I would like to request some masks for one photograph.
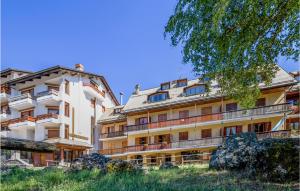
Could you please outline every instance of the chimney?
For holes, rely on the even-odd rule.
[[[79,64],[75,64],[75,69],[79,71],[82,71],[83,73],[84,69],[84,66],[82,64],[78,63]]]
[[[123,105],[123,97],[124,93],[122,92],[120,92],[120,105]]]
[[[139,95],[140,91],[140,85],[138,84],[135,85],[135,90],[133,94],[138,95]]]

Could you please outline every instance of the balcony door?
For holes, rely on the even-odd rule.
[[[229,136],[241,133],[242,131],[242,127],[241,125],[239,126],[234,126],[224,127],[223,135],[225,136]]]
[[[34,110],[32,109],[30,110],[25,110],[21,111],[21,118],[30,116],[33,117],[34,115]]]

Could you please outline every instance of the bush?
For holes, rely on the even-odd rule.
[[[242,133],[241,135],[228,137],[224,143],[216,150],[212,154],[209,167],[215,169],[225,169],[238,171],[242,172],[250,177],[256,177],[258,176],[268,181],[277,182],[299,180],[299,139],[278,139],[270,138],[262,141],[258,141],[254,133]]]
[[[100,169],[101,170],[105,170],[106,163],[111,160],[103,155],[96,153],[91,153],[93,154],[85,155],[84,156],[73,160],[71,166],[71,170],[77,170],[86,169],[90,170],[94,168]]]
[[[106,164],[106,169],[108,173],[125,172],[136,172],[140,170],[141,170],[141,168],[133,163],[132,162],[128,162],[124,160],[118,159],[114,159],[110,161]]]
[[[264,152],[260,152],[257,158],[255,166],[257,173],[261,174],[264,179],[273,181],[278,182],[283,182],[289,180],[299,180],[299,150],[297,147],[299,144],[299,139],[288,139],[265,139],[259,143],[265,148]]]
[[[171,164],[173,163],[167,162],[169,163],[164,163],[160,165],[159,169],[161,170],[162,169],[175,169],[180,168],[178,166]]]

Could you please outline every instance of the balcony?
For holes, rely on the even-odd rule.
[[[114,139],[119,139],[126,138],[126,136],[124,132],[125,131],[117,131],[115,132],[105,133],[101,134],[100,139],[100,140],[107,139],[109,140]]]
[[[126,126],[125,130],[129,132],[145,130],[151,130],[169,127],[178,128],[195,126],[196,125],[203,125],[214,124],[222,122],[227,123],[225,122],[230,122],[238,120],[243,120],[254,117],[260,118],[269,117],[276,114],[282,114],[285,112],[291,111],[290,105],[285,103],[285,104],[272,105],[258,108],[240,110],[227,112],[204,115],[195,116],[186,118],[178,119],[173,119],[161,122],[154,122],[146,124]]]
[[[50,113],[48,114],[38,115],[36,118],[36,123],[39,125],[43,125],[49,127],[51,127],[58,126],[61,122],[59,118],[59,115],[58,114]]]
[[[23,117],[9,120],[9,129],[13,129],[26,128],[34,129],[35,128],[35,124],[36,118],[31,116],[25,116],[27,117]]]
[[[61,100],[59,96],[59,92],[56,90],[52,89],[50,90],[38,93],[37,96],[37,102],[42,104],[45,105],[57,105],[60,100]]]
[[[1,115],[0,113],[1,117],[1,121],[3,122],[9,120],[11,116],[10,110],[5,110],[1,111]]]
[[[32,107],[34,107],[35,103],[35,102],[31,95],[29,94],[24,94],[20,95],[9,98],[9,107],[15,109],[20,110]]]
[[[99,90],[97,86],[91,83],[83,83],[84,91],[88,94],[101,100],[102,101],[104,100],[105,94],[101,91]]]
[[[108,149],[100,150],[99,152],[104,155],[125,154],[138,152],[137,153],[148,151],[155,151],[157,152],[161,150],[165,151],[170,150],[194,149],[206,148],[211,147],[216,147],[222,144],[226,139],[226,137],[214,137],[210,138],[206,138],[191,140],[182,141],[178,141],[167,143],[167,142],[156,144],[151,144],[139,145],[129,146],[121,148]],[[291,131],[289,130],[283,130],[279,131],[274,131],[261,133],[257,133],[257,137],[259,141],[260,140],[267,138],[286,138],[291,136]]]
[[[6,102],[7,102],[9,97],[10,97],[10,88],[2,86],[1,88],[0,97],[0,101],[1,103]]]

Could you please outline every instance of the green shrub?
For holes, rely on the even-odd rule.
[[[106,167],[108,173],[125,172],[136,172],[140,170],[140,168],[133,163],[128,162],[120,159],[116,159],[109,161],[106,165]]]

